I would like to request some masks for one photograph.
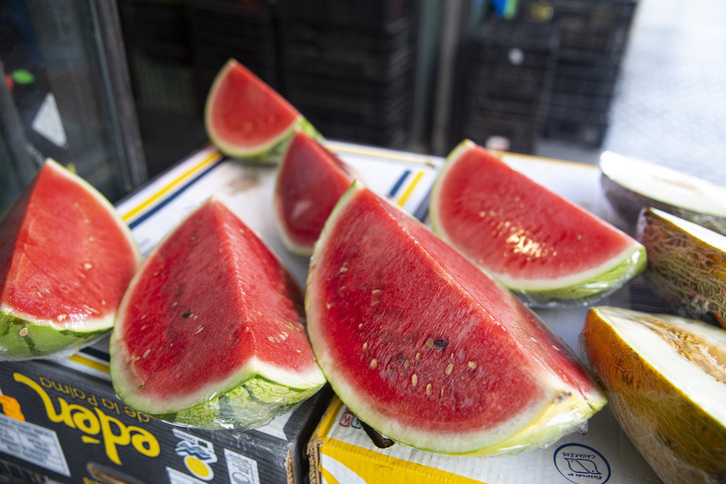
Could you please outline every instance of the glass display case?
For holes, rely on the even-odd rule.
[[[116,3],[102,0],[59,2],[51,0],[0,0],[0,75],[4,80],[0,84],[0,215],[12,203],[46,158],[52,158],[66,166],[72,166],[78,174],[92,184],[113,202],[140,185],[147,177],[128,73]]]

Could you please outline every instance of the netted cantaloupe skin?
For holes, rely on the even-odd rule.
[[[668,310],[680,316],[697,319],[723,328],[726,311],[726,252],[692,235],[672,222],[661,212],[649,208],[643,210],[639,216],[636,237],[646,248],[647,256],[647,264],[644,277],[654,293],[664,301]]]
[[[622,340],[608,323],[602,320],[596,308],[590,308],[581,337],[592,369],[605,388],[612,412],[637,449],[659,477],[667,483],[681,483],[685,484],[725,482],[726,476],[726,428],[670,383],[635,351]]]

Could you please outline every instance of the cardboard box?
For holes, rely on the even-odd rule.
[[[108,342],[107,338],[66,358],[0,363],[0,482],[69,482],[89,484],[108,483],[160,483],[187,484],[205,482],[232,482],[236,484],[261,484],[298,483],[307,481],[308,469],[306,446],[328,403],[332,392],[328,388],[263,428],[249,431],[207,431],[176,427],[151,418],[123,404],[114,393],[108,373]],[[220,199],[262,237],[303,286],[309,259],[288,253],[277,236],[272,209],[275,167],[271,165],[248,165],[227,159],[211,146],[195,153],[152,182],[145,188],[117,205],[118,211],[130,227],[144,255],[190,211],[213,194]],[[425,216],[426,198],[442,160],[386,150],[331,143],[330,147],[355,169],[361,180],[374,190],[410,212]]]
[[[261,429],[246,431],[210,431],[176,427],[154,419],[125,405],[115,396],[108,377],[106,355],[100,351],[80,350],[67,366],[51,361],[3,362],[0,384],[3,411],[0,415],[0,464],[0,476],[22,472],[25,482],[69,482],[90,484],[145,483],[167,482],[177,484],[208,482],[228,482],[252,484],[303,482],[308,469],[304,451],[311,432],[329,400],[330,392],[326,389]]]
[[[378,447],[364,430],[359,419],[335,396],[309,444],[311,484],[325,483],[368,484],[376,483],[521,484],[614,483],[653,484],[661,482],[622,432],[607,406],[588,421],[588,431],[567,435],[547,448],[530,450],[514,456],[502,457],[481,457],[451,456],[427,452],[396,444],[386,447]]]

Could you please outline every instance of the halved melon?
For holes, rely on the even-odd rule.
[[[107,333],[112,328],[116,311],[126,288],[140,262],[140,254],[129,229],[106,198],[83,179],[49,158],[0,223],[0,360],[39,357],[74,351]]]
[[[551,191],[510,167],[496,156],[466,139],[452,151],[437,178],[430,199],[430,214],[432,227],[437,234],[515,293],[526,303],[535,306],[586,304],[610,294],[625,285],[645,268],[646,260],[645,250],[637,241],[600,218]]]
[[[662,299],[670,311],[681,316],[698,319],[725,329],[726,305],[726,236],[673,215],[654,208],[646,208],[641,213],[636,230],[636,237],[646,247],[648,262],[644,277],[655,294]]]
[[[254,428],[265,424],[316,392],[326,382],[313,356],[305,330],[302,294],[291,276],[261,239],[218,199],[211,198],[192,213],[147,256],[124,297],[110,343],[112,383],[117,393],[130,407],[169,422],[198,428]]]
[[[205,126],[210,139],[222,153],[232,157],[261,162],[278,162],[295,130],[300,129],[317,138],[322,138],[310,123],[283,97],[248,69],[234,59],[230,59],[217,74],[208,94],[205,107]]]
[[[659,477],[668,483],[710,483],[723,482],[726,470],[726,332],[699,321],[661,314],[651,314],[614,307],[594,307],[589,310],[581,337],[594,371],[605,387],[611,410],[634,444]]]
[[[604,396],[572,352],[540,319],[514,296],[408,214],[355,181],[337,204],[316,244],[309,271],[305,301],[310,339],[320,366],[338,396],[363,421],[382,434],[398,442],[429,451],[454,454],[506,454],[548,444],[569,432],[582,427],[589,417],[605,404]]]
[[[318,238],[326,220],[338,200],[351,184],[353,180],[342,161],[334,154],[304,132],[298,131],[294,136],[277,171],[274,192],[275,212],[278,232],[284,244],[291,252],[307,256],[312,255],[314,244]]]
[[[726,186],[718,185],[665,166],[616,154],[612,152],[602,152],[599,166],[602,173],[601,183],[608,200],[624,221],[634,227],[641,210],[646,207],[653,207],[675,215],[726,235]]]

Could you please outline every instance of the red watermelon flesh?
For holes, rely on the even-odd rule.
[[[311,256],[315,242],[319,236],[326,220],[338,200],[350,185],[353,179],[340,159],[314,139],[302,131],[297,131],[290,143],[277,172],[274,193],[275,213],[281,238],[290,251],[303,255]]]
[[[223,67],[217,75],[208,95],[205,108],[205,126],[212,142],[224,153],[230,156],[271,161],[278,155],[279,148],[289,139],[296,127],[300,126],[311,132],[315,132],[299,111],[282,96],[248,69],[232,58]]]
[[[434,231],[509,288],[519,292],[531,304],[563,303],[569,301],[583,303],[601,297],[625,284],[645,267],[645,254],[641,245],[629,236],[598,217],[551,191],[510,167],[495,155],[469,141],[465,141],[451,153],[432,191],[430,212]]]
[[[130,231],[109,202],[89,184],[54,161],[48,160],[0,223],[0,333],[0,348],[6,350],[0,357],[19,357],[40,356],[61,350],[68,346],[76,347],[91,333],[109,330],[124,292],[140,261],[140,255]],[[9,340],[18,331],[22,337],[15,341]]]
[[[325,382],[311,351],[304,326],[303,295],[291,276],[261,239],[219,200],[212,198],[191,214],[149,254],[125,295],[111,342],[111,373],[117,392],[130,406],[152,415],[169,414],[203,404],[256,378],[261,378],[270,383],[301,390],[319,388]],[[188,424],[213,428],[218,415],[209,416],[209,409],[198,408]],[[281,400],[272,402],[272,413],[294,402]],[[247,422],[226,421],[223,426],[247,426]]]
[[[334,390],[358,417],[386,436],[418,448],[447,453],[505,453],[548,443],[578,426],[604,404],[604,397],[570,349],[514,296],[410,216],[356,182],[335,208],[316,246],[308,276],[306,302],[309,336],[319,363]]]

